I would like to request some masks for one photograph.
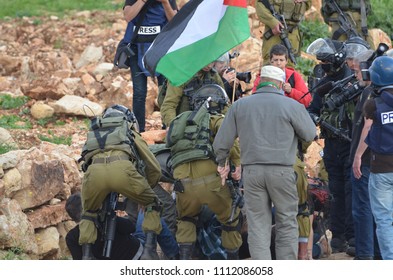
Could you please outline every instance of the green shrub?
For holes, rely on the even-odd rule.
[[[329,32],[328,27],[324,22],[318,21],[302,21],[299,28],[302,34],[302,46],[301,50],[306,52],[307,47],[314,41],[319,38],[331,37]]]
[[[38,138],[42,141],[44,141],[56,144],[58,145],[61,144],[70,146],[72,144],[72,140],[71,136],[63,137],[65,136],[55,136],[53,132],[54,131],[49,130],[48,133],[50,135],[49,137],[44,135],[38,135]]]
[[[30,129],[33,127],[32,126],[31,122],[27,119],[21,117],[17,115],[4,115],[0,117],[0,127],[2,127],[8,129]]]
[[[13,109],[18,108],[22,106],[27,102],[29,98],[25,96],[20,96],[14,97],[10,95],[6,94],[2,95],[0,95],[0,108],[5,110],[9,109]]]
[[[314,66],[316,65],[315,61],[306,58],[300,57],[298,57],[297,60],[297,64],[295,68],[297,70],[302,74],[304,79],[305,79],[306,81],[308,76],[312,76]]]
[[[0,146],[0,154],[4,154],[10,151],[15,150],[18,148],[14,145],[5,143],[1,143]]]
[[[124,1],[103,0],[82,0],[84,1],[76,0],[63,1],[57,0],[29,0],[31,1],[23,0],[0,0],[0,19],[7,16],[12,17],[34,16],[53,15],[62,16],[68,12],[74,10],[78,11],[89,10],[120,10],[124,3]]]
[[[6,253],[1,255],[0,259],[5,260],[22,260],[26,259],[23,257],[23,251],[22,249],[17,247],[14,247],[7,250]]]
[[[381,29],[389,35],[389,37],[392,36],[393,32],[393,21],[391,20],[391,16],[393,13],[393,6],[391,0],[371,0],[372,9],[372,13],[367,18],[368,27],[369,29],[373,28],[377,28]]]

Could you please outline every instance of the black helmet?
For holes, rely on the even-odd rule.
[[[347,49],[347,59],[351,59],[356,57],[359,54],[369,49],[370,49],[370,45],[364,40],[360,37],[358,36],[354,36],[350,38],[345,42]]]
[[[209,106],[208,110],[211,112],[215,112],[220,113],[229,101],[228,97],[224,89],[220,86],[216,84],[211,84],[203,86],[195,92],[192,96],[191,102],[191,106],[192,110],[197,110],[204,104],[206,100],[210,97]]]
[[[346,44],[342,42],[330,39],[331,38],[319,38],[309,45],[306,52],[310,54],[315,55],[318,60],[328,63],[331,63],[334,67],[339,68],[344,64],[346,58],[347,52]]]
[[[136,118],[134,114],[131,110],[126,107],[122,105],[117,104],[112,106],[105,109],[102,115],[103,118],[124,116],[129,123],[132,124],[132,128],[137,131],[139,132],[139,125]]]

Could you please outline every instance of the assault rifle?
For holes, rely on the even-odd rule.
[[[282,23],[284,27],[281,31],[280,35],[279,36],[283,44],[288,50],[288,55],[291,61],[296,65],[296,59],[294,54],[293,53],[293,48],[291,43],[288,37],[288,28],[286,23],[285,18],[282,14],[279,14],[275,11],[273,3],[272,5],[268,0],[259,0],[271,13],[276,19]],[[265,32],[264,36],[266,40],[270,39],[270,38],[275,35],[273,34],[271,29],[266,32]]]
[[[116,192],[112,192],[107,195],[104,201],[101,209],[99,213],[99,217],[100,227],[102,231],[102,239],[104,242],[102,257],[110,258],[112,249],[113,243],[115,239],[116,225],[116,210],[124,210],[126,203],[126,199],[123,201],[119,201],[119,194]]]
[[[229,188],[232,200],[231,210],[231,214],[229,219],[228,222],[229,223],[233,222],[237,206],[241,209],[244,205],[244,198],[242,193],[240,189],[240,183],[238,180],[234,180],[231,175],[231,172],[235,171],[234,170],[234,166],[231,166],[231,170],[226,181],[228,188]]]
[[[351,21],[346,13],[344,13],[338,5],[336,1],[334,0],[326,0],[326,3],[332,11],[337,13],[338,15],[338,19],[337,21],[340,27],[332,36],[332,39],[337,40],[344,32],[347,36],[347,38],[356,37],[354,36],[361,37],[358,33],[354,28],[355,23],[351,17]]]
[[[316,115],[312,113],[309,113],[310,116],[315,124],[327,130],[328,130],[336,136],[340,138],[349,142],[351,142],[351,138],[348,135],[348,131],[344,129],[341,129],[337,128],[323,120],[322,120]]]

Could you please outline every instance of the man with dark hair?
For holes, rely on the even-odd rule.
[[[307,108],[311,101],[312,97],[305,82],[302,77],[300,73],[293,69],[287,66],[288,62],[288,51],[286,47],[280,44],[277,44],[272,47],[270,51],[270,64],[277,67],[281,69],[285,72],[285,82],[282,86],[286,96],[294,99],[305,106]],[[261,78],[258,76],[255,81],[254,84],[253,92],[255,92]]]

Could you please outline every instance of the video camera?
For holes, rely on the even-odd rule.
[[[372,63],[375,59],[376,58],[380,56],[383,56],[389,48],[385,43],[380,43],[374,53],[367,61],[361,62],[360,63],[360,68],[363,81],[370,81],[370,75],[369,70],[368,70]]]
[[[359,84],[359,82],[340,88],[336,87],[332,95],[325,101],[324,106],[326,108],[330,111],[332,111],[360,95],[365,87]]]

